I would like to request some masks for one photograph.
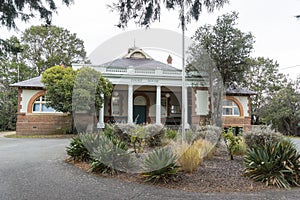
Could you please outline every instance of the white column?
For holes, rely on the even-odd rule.
[[[157,86],[156,91],[156,124],[159,124],[160,126],[161,122],[161,86]]]
[[[133,85],[128,85],[128,123],[133,123]]]
[[[97,128],[105,128],[104,117],[104,94],[101,94],[101,98],[103,98],[103,102],[101,107],[99,111],[99,120],[97,124]]]

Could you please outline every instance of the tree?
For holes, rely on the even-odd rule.
[[[55,2],[53,1],[55,0],[37,0],[33,1],[23,0],[11,0],[9,1],[1,1],[0,6],[0,26],[4,26],[8,28],[9,29],[14,28],[12,29],[17,29],[16,20],[20,20],[24,22],[28,22],[32,18],[36,17],[36,14],[39,14],[39,17],[43,20],[45,20],[46,24],[50,25],[51,24],[52,14],[57,11],[57,7]],[[7,44],[4,40],[0,38],[0,49],[4,47],[2,46],[7,46]],[[73,3],[73,0],[62,0],[63,3],[68,6],[72,3]]]
[[[42,75],[42,82],[44,83],[46,91],[46,95],[48,100],[47,106],[51,107],[58,111],[71,114],[75,111],[87,111],[92,112],[101,107],[105,97],[99,94],[103,94],[109,97],[112,90],[112,84],[106,79],[102,77],[101,73],[93,69],[86,67],[81,68],[76,71],[74,71],[71,67],[55,66],[46,70]],[[73,123],[72,128],[73,130]]]
[[[31,77],[32,72],[22,61],[18,55],[22,50],[22,46],[19,41],[16,37],[12,37],[4,41],[7,44],[9,44],[2,49],[0,57],[0,130],[14,130],[16,125],[17,100],[17,90],[10,87],[10,83],[11,84],[19,81],[18,80],[22,81],[27,79]]]
[[[40,75],[43,71],[52,66],[60,65],[71,66],[72,63],[76,63],[87,62],[86,56],[86,52],[84,46],[84,42],[69,31],[65,29],[59,27],[53,26],[45,26],[33,26],[25,30],[24,34],[22,35],[21,40],[24,45],[24,51],[22,55],[23,58],[29,66],[36,69],[38,75]]]
[[[216,67],[221,74],[224,84],[228,84],[234,81],[238,83],[242,82],[244,73],[249,67],[248,61],[253,48],[254,38],[251,33],[244,33],[236,27],[237,23],[238,15],[235,11],[230,14],[226,14],[218,17],[216,24],[213,26],[209,25],[205,25],[199,28],[196,32],[193,38],[195,42],[191,48],[195,51],[202,48],[207,51],[209,55],[215,63]]]
[[[74,85],[73,96],[73,110],[81,112],[83,111],[92,112],[99,111],[99,110],[104,102],[104,96],[110,97],[113,88],[111,83],[101,75],[101,73],[91,68],[87,67],[83,67],[78,70],[75,81]]]
[[[298,80],[294,82],[290,82],[287,86],[281,89],[278,93],[271,97],[268,103],[265,107],[262,114],[263,120],[266,124],[271,124],[273,128],[287,135],[297,135],[297,128],[300,121],[300,91],[299,93],[300,85],[299,77]]]
[[[262,113],[262,109],[267,103],[267,99],[272,96],[276,94],[279,90],[285,86],[287,80],[285,76],[278,71],[279,66],[278,63],[268,58],[259,57],[254,59],[251,59],[250,64],[249,70],[244,73],[244,81],[242,84],[243,86],[252,90],[256,92],[256,95],[251,96],[251,104],[252,124],[257,125],[262,124],[261,117]]]
[[[193,19],[198,20],[203,8],[206,7],[208,12],[213,12],[215,8],[220,9],[224,4],[230,2],[227,0],[187,0],[183,1],[173,0],[138,0],[134,1],[122,0],[117,0],[109,6],[112,10],[118,12],[119,18],[119,22],[117,26],[122,28],[126,27],[130,20],[134,20],[136,24],[148,27],[151,23],[155,21],[160,20],[161,13],[161,9],[163,6],[169,10],[179,10],[179,17],[182,27],[185,27],[184,24],[189,23]],[[185,6],[183,6],[183,2],[185,2]],[[186,10],[182,8],[186,6]]]

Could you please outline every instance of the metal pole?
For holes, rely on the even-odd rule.
[[[182,142],[185,141],[186,137],[185,128],[185,115],[186,109],[185,111],[186,99],[186,95],[185,78],[185,0],[182,0],[182,8],[181,6],[182,12],[181,20],[182,34],[182,103],[181,107],[182,113],[181,112],[182,132]]]

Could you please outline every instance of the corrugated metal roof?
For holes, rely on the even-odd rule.
[[[41,78],[43,77],[39,76],[37,77],[23,81],[15,83],[10,85],[12,87],[31,87],[40,88],[44,88],[44,84],[41,82]]]

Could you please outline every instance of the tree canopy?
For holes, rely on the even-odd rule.
[[[250,54],[253,49],[254,38],[251,33],[245,33],[240,30],[236,28],[238,16],[238,13],[232,11],[232,13],[223,15],[218,18],[216,23],[214,26],[210,25],[205,25],[197,29],[196,33],[193,37],[194,43],[191,47],[191,51],[192,53],[189,60],[192,62],[194,57],[199,57],[195,53],[198,49],[202,49],[206,50],[208,54],[215,63],[216,68],[218,69],[221,74],[224,84],[228,84],[234,81],[241,83],[245,72],[249,66],[249,62]]]
[[[155,21],[160,20],[161,12],[161,8],[164,7],[169,10],[179,10],[179,16],[180,22],[189,23],[193,19],[198,20],[200,15],[204,8],[206,8],[208,12],[212,12],[216,9],[223,7],[223,5],[229,2],[228,0],[188,0],[184,1],[172,0],[138,0],[134,1],[122,0],[116,0],[109,6],[113,12],[114,11],[118,12],[119,18],[119,22],[117,26],[123,28],[127,26],[128,22],[132,20],[139,25],[148,27],[151,23]],[[185,10],[183,10],[183,2],[185,2],[185,6]],[[185,11],[184,14],[183,16],[183,11]]]
[[[15,128],[17,107],[17,90],[10,87],[10,84],[20,81],[27,80],[25,79],[31,78],[32,70],[26,66],[22,59],[18,56],[18,52],[22,51],[22,46],[17,38],[14,36],[4,41],[8,44],[5,48],[1,49],[0,60],[0,130],[14,130]],[[10,50],[14,47],[14,51]]]
[[[297,129],[300,122],[300,78],[298,80],[290,83],[285,87],[280,90],[273,96],[269,97],[270,99],[264,108],[262,113],[263,121],[267,124],[269,124],[278,131],[279,131],[287,135],[297,135]]]
[[[85,67],[79,69],[75,71],[70,67],[55,66],[46,70],[42,75],[42,82],[44,83],[46,91],[46,95],[48,100],[47,106],[51,107],[58,111],[67,113],[71,113],[74,111],[88,111],[91,109],[95,110],[100,108],[105,98],[99,94],[103,94],[109,97],[112,90],[112,84],[106,79],[102,77],[101,73],[91,68]]]
[[[50,25],[51,24],[52,16],[53,12],[57,12],[57,6],[54,0],[36,0],[32,1],[24,0],[3,0],[5,1],[1,1],[0,8],[0,20],[1,26],[5,26],[9,29],[13,28],[17,28],[16,21],[17,19],[26,22],[33,18],[38,14],[40,19],[45,20],[46,24]],[[68,6],[75,1],[71,0],[62,0],[63,3]]]
[[[286,78],[283,74],[279,73],[279,64],[271,59],[266,58],[262,57],[251,59],[249,68],[244,74],[244,80],[242,86],[250,89],[256,92],[256,95],[251,96],[251,104],[252,124],[258,125],[262,123],[261,119],[263,107],[268,103],[267,99],[270,97],[275,95],[278,91],[284,87],[287,82]]]
[[[21,41],[24,46],[24,50],[22,54],[23,59],[25,60],[27,65],[35,69],[36,69],[38,75],[39,75],[48,68],[52,66],[60,65],[71,66],[72,63],[80,63],[87,62],[86,53],[83,40],[77,38],[76,34],[72,33],[65,29],[55,26],[33,26],[28,29],[22,34]]]
[[[11,29],[17,29],[17,25],[16,21],[19,20],[23,22],[27,22],[31,19],[36,17],[37,14],[40,19],[44,20],[47,25],[50,25],[52,20],[52,14],[57,11],[57,6],[54,0],[36,0],[32,1],[24,0],[5,0],[0,2],[0,28],[5,27],[10,30]],[[4,39],[0,38],[0,50],[6,46],[6,47],[9,45]],[[62,0],[63,4],[68,6],[74,2],[74,0]],[[1,55],[1,50],[0,53]]]

